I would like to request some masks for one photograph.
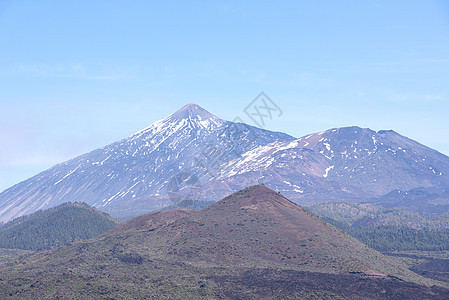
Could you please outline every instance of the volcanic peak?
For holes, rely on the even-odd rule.
[[[225,121],[217,117],[198,105],[193,103],[189,103],[174,113],[162,119],[157,121],[148,127],[132,135],[131,138],[140,138],[144,134],[158,134],[162,132],[168,132],[169,135],[185,128],[205,129],[211,131],[222,125]]]
[[[206,211],[220,209],[230,209],[234,208],[241,209],[250,208],[255,209],[259,206],[279,206],[279,205],[295,209],[302,209],[301,207],[283,196],[279,193],[267,187],[263,184],[259,184],[245,188],[228,196],[209,207],[204,210]]]
[[[210,120],[215,123],[221,123],[224,121],[217,117],[200,106],[194,103],[189,103],[174,113],[167,117],[167,119],[174,120],[192,119],[196,119],[200,121],[203,121]]]

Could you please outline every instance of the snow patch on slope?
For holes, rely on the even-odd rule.
[[[334,165],[331,166],[327,168],[326,169],[324,174],[323,175],[324,178],[327,178],[328,176],[329,171],[334,168]]]

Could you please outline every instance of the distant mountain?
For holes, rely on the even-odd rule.
[[[338,128],[308,135],[298,139],[283,133],[268,131],[240,123],[224,121],[195,104],[188,104],[180,110],[125,139],[53,167],[0,193],[0,221],[5,222],[16,217],[65,202],[83,201],[120,219],[125,219],[169,206],[174,207],[182,200],[216,201],[244,187],[261,183],[281,192],[297,203],[306,204],[333,200],[357,202],[379,202],[391,207],[400,207],[406,205],[410,199],[395,198],[387,202],[383,197],[395,190],[407,192],[418,189],[444,191],[449,189],[449,157],[405,137],[393,131],[374,131],[357,127]],[[446,211],[449,207],[447,197],[417,199],[412,207],[423,211]]]
[[[260,185],[245,189],[229,196],[201,211],[183,210],[159,211],[135,218],[92,240],[78,242],[49,253],[42,253],[27,258],[25,264],[0,270],[0,288],[4,294],[17,298],[32,298],[38,296],[42,298],[155,298],[161,295],[171,299],[196,299],[200,298],[233,299],[274,299],[281,296],[288,299],[327,298],[376,299],[394,298],[403,299],[446,299],[449,295],[449,290],[429,285],[438,283],[419,276],[391,258],[386,257],[338,230],[274,191]],[[419,285],[426,282],[429,286]]]
[[[443,189],[433,186],[428,188],[422,187],[416,188],[409,190],[402,190],[396,189],[380,197],[372,199],[371,202],[377,203],[385,207],[392,207],[416,211],[424,213],[443,213],[449,211],[449,189]]]
[[[201,210],[215,203],[214,201],[205,201],[197,200],[185,199],[173,205],[168,206],[163,208],[163,210],[185,209]]]
[[[366,203],[325,202],[316,204],[307,207],[307,209],[318,215],[328,222],[373,248],[381,252],[404,251],[445,251],[449,249],[449,212],[438,214],[431,214],[427,212],[419,213],[410,209],[388,208],[382,206],[378,204]]]
[[[88,239],[99,235],[117,226],[118,222],[107,215],[94,209],[83,203],[68,203],[46,210],[36,212],[30,215],[20,217],[7,223],[0,228],[0,248],[20,249],[29,250],[43,250],[56,248],[76,240]]]
[[[415,229],[449,230],[449,211],[440,214],[420,213],[411,209],[399,208],[385,207],[380,204],[368,203],[356,203],[336,201],[329,201],[306,206],[304,207],[323,218],[330,219],[343,223],[349,226],[362,227],[393,226],[399,227],[404,226]]]
[[[222,180],[230,186],[243,186],[257,183],[254,178],[281,192],[293,200],[300,203],[317,202],[333,200],[366,201],[382,196],[396,189],[406,191],[418,188],[443,189],[449,187],[449,157],[405,137],[393,131],[374,131],[357,127],[348,127],[329,130],[305,136],[294,141],[276,142],[258,147],[243,154],[242,158],[237,159],[227,164],[218,180]],[[447,202],[434,204],[447,205]]]
[[[295,139],[289,135],[265,130],[239,123],[228,122],[220,119],[195,104],[188,104],[176,112],[127,138],[53,167],[0,193],[0,221],[5,222],[16,217],[65,202],[85,202],[117,217],[124,217],[134,216],[170,205],[184,199],[178,197],[178,191],[183,182],[197,183],[199,178],[210,172],[215,172],[214,166],[238,157],[247,150],[276,141],[286,141]],[[212,200],[220,200],[218,196]],[[207,169],[202,166],[207,163]],[[214,160],[206,163],[207,159]]]

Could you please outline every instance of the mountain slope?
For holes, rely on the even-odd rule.
[[[281,195],[262,185],[258,185],[235,193],[201,211],[177,211],[159,212],[137,218],[132,221],[141,225],[123,230],[125,224],[114,229],[110,234],[144,232],[146,241],[151,241],[151,252],[164,254],[178,260],[196,262],[207,261],[211,264],[241,265],[254,266],[271,264],[280,265],[302,270],[334,273],[354,271],[365,272],[375,270],[382,273],[403,277],[413,275],[407,270],[396,265],[392,268],[392,261],[340,231]],[[179,215],[182,212],[183,217],[173,219],[173,214]],[[141,248],[139,252],[148,251]]]
[[[432,186],[433,187],[425,188],[421,187],[408,190],[400,190],[396,189],[380,197],[372,199],[371,201],[379,204],[385,207],[392,207],[416,211],[429,214],[444,213],[449,211],[449,189],[444,189]]]
[[[400,135],[393,131],[374,131],[357,127],[347,127],[311,134],[293,141],[283,142],[278,142],[258,147],[243,154],[242,158],[234,160],[225,166],[222,174],[218,179],[236,185],[242,182],[246,185],[258,183],[253,180],[255,174],[270,187],[282,192],[293,200],[303,203],[308,201],[349,200],[365,201],[388,193],[396,189],[406,191],[420,187],[427,188],[441,189],[449,187],[449,157],[405,137]]]
[[[297,139],[283,133],[267,131],[243,124],[223,121],[195,104],[188,104],[180,110],[125,139],[53,167],[0,193],[0,221],[5,222],[15,217],[66,202],[85,202],[120,219],[126,219],[151,211],[174,205],[183,200],[216,201],[242,188],[263,182],[268,186],[281,192],[297,203],[306,204],[332,200],[358,202],[374,201],[390,207],[401,207],[413,205],[417,211],[437,212],[446,211],[449,204],[445,191],[449,190],[449,157],[405,137],[393,131],[374,131],[357,127],[337,128],[313,134]],[[426,190],[427,196],[408,198],[384,196],[395,190],[412,193],[417,190]]]
[[[0,228],[0,248],[9,248],[29,250],[40,250],[56,248],[76,240],[87,239],[97,236],[111,229],[119,223],[107,215],[94,209],[83,203],[69,204],[60,205],[51,209],[37,212],[26,216],[21,217],[7,223]]]
[[[202,166],[210,156],[226,155],[225,161],[235,159],[242,153],[257,146],[281,140],[285,141],[294,139],[288,135],[264,130],[239,123],[228,122],[220,119],[195,104],[188,104],[176,112],[127,138],[53,167],[0,193],[0,221],[4,222],[24,214],[31,213],[45,207],[51,207],[67,201],[73,202],[82,201],[119,217],[134,216],[169,205],[179,200],[171,196],[170,191],[178,191],[178,181],[195,182],[208,171]],[[216,164],[215,160],[207,165]]]
[[[81,297],[90,298],[149,298],[161,296],[172,299],[209,298],[213,299],[258,298],[272,299],[281,296],[290,299],[310,297],[372,299],[399,297],[410,299],[423,299],[428,298],[443,299],[449,295],[449,291],[442,288],[421,286],[415,283],[400,280],[394,276],[417,282],[433,283],[408,270],[403,266],[360,243],[316,217],[277,193],[263,186],[254,186],[227,197],[203,211],[179,210],[156,212],[139,217],[117,227],[105,234],[89,241],[82,241],[49,253],[41,253],[24,260],[21,265],[0,270],[0,289],[12,298],[36,297],[61,298]]]

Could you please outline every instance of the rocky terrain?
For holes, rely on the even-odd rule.
[[[282,297],[287,299],[310,298],[335,299],[446,299],[449,295],[449,290],[441,283],[424,278],[408,270],[406,266],[367,247],[276,192],[262,185],[258,185],[237,192],[201,211],[187,210],[175,210],[151,213],[131,220],[96,238],[86,241],[80,241],[53,251],[24,255],[13,263],[0,269],[0,288],[7,299],[18,299],[39,297],[46,299],[94,298],[223,299],[248,299],[255,298],[272,299]]]

